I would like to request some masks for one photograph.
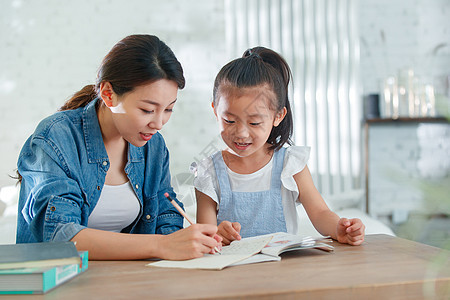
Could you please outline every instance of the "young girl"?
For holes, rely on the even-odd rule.
[[[155,36],[147,35],[131,35],[118,42],[105,57],[98,71],[96,84],[86,86],[65,103],[61,110],[40,122],[35,131],[25,143],[19,156],[18,171],[21,182],[17,230],[17,243],[60,241],[75,241],[78,250],[89,250],[89,259],[110,260],[143,259],[156,257],[166,259],[185,259],[199,257],[220,245],[216,225],[194,225],[183,230],[183,218],[166,198],[165,193],[176,197],[170,184],[169,155],[162,136],[158,132],[169,119],[176,102],[178,89],[183,89],[185,82],[182,67],[169,47]]]
[[[315,227],[322,235],[328,235],[342,243],[358,245],[364,241],[364,224],[358,219],[350,219],[340,218],[328,208],[314,184],[306,163],[309,156],[309,147],[283,146],[289,144],[293,129],[293,121],[288,96],[288,88],[291,72],[285,60],[277,53],[267,48],[257,47],[244,52],[243,57],[232,61],[222,68],[215,79],[212,107],[219,123],[221,136],[227,147],[202,161],[199,165],[194,183],[197,201],[197,223],[218,224],[218,233],[223,239],[223,244],[227,244],[236,239],[281,231],[297,234],[297,221],[296,204],[301,202]]]

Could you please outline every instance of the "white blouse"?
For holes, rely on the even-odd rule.
[[[282,174],[281,173],[282,189],[281,187],[283,209],[288,233],[297,234],[298,228],[296,205],[301,204],[298,200],[299,193],[298,188],[293,176],[304,169],[309,158],[310,151],[310,147],[298,146],[288,146],[286,150]],[[243,192],[253,192],[266,190],[270,187],[273,159],[273,157],[265,166],[253,173],[249,174],[239,174],[234,172],[227,167],[227,171],[232,191]],[[217,203],[217,209],[219,208],[220,198],[220,190],[213,162],[210,156],[200,162],[194,170],[195,177],[194,180],[194,187],[199,191],[210,197]]]
[[[140,211],[140,206],[139,201],[129,181],[123,184],[114,186],[110,185],[104,185],[99,199],[88,219],[88,228],[117,232],[119,232],[131,224],[137,217]]]

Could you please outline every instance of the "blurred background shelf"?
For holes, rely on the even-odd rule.
[[[366,212],[376,219],[380,220],[391,228],[398,236],[442,247],[444,243],[448,243],[450,235],[450,124],[446,118],[401,118],[397,119],[367,119],[365,124],[366,174]]]
[[[378,124],[379,123],[383,124],[388,123],[449,123],[449,120],[444,117],[426,117],[414,118],[404,117],[400,117],[396,119],[390,118],[377,118],[365,119],[366,125]]]

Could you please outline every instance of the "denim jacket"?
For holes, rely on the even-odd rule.
[[[18,160],[18,170],[22,177],[19,199],[17,230],[17,243],[71,240],[79,231],[87,227],[89,215],[96,205],[105,182],[105,177],[110,164],[103,141],[96,110],[97,99],[79,109],[58,112],[40,122],[35,131],[24,144]],[[167,192],[176,198],[170,183],[169,154],[162,136],[158,132],[142,148],[128,144],[128,161],[124,169],[140,203],[140,211],[137,219],[121,232],[129,233],[152,234],[168,234],[183,228],[183,218],[163,194]]]

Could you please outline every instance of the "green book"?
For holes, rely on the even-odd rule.
[[[48,266],[55,266],[73,264],[80,264],[80,258],[74,243],[69,241],[70,242],[54,242],[34,243],[12,244],[0,245],[0,269],[34,268]]]
[[[0,270],[0,295],[5,294],[43,294],[85,271],[88,267],[88,251],[82,251],[78,253],[82,263],[78,264],[72,264],[60,266],[35,268],[28,268]]]

